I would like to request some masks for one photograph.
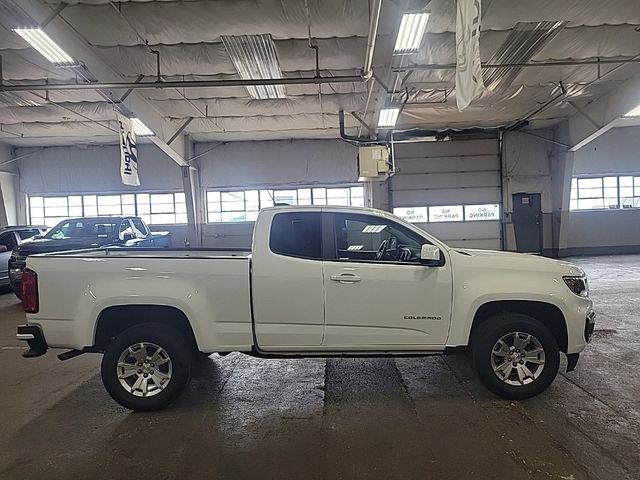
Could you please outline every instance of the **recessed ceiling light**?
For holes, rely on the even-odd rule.
[[[626,117],[640,117],[640,105],[639,105],[633,109],[623,116]]]
[[[40,28],[17,28],[12,30],[19,35],[50,62],[57,66],[72,66],[78,63],[59,46]]]
[[[396,54],[413,54],[418,52],[426,27],[430,14],[429,12],[422,12],[418,13],[405,13],[402,17],[393,53]]]
[[[396,124],[398,117],[400,109],[397,107],[393,107],[389,108],[384,108],[380,110],[378,125],[379,128],[393,128]]]
[[[133,129],[136,136],[144,137],[145,136],[153,136],[156,134],[148,127],[138,118],[134,117],[135,118],[131,118]]]

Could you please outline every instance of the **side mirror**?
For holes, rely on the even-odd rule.
[[[429,244],[424,244],[421,246],[420,261],[423,265],[432,266],[439,266],[443,265],[443,259],[441,251],[437,246]]]
[[[4,245],[0,245],[0,253],[4,253],[8,251],[7,247]]]
[[[135,235],[133,233],[127,232],[123,234],[123,241],[127,242],[134,239],[135,237]]]

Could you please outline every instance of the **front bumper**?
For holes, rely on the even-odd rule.
[[[29,346],[29,350],[23,352],[22,357],[29,358],[38,357],[43,355],[47,352],[48,347],[41,328],[37,325],[31,325],[27,324],[25,325],[18,325],[16,337],[19,341],[26,341]]]

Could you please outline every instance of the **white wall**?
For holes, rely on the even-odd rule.
[[[18,162],[20,201],[20,211],[23,217],[21,221],[26,221],[26,213],[25,196],[40,194],[66,194],[95,192],[104,193],[117,192],[182,191],[183,187],[180,167],[154,145],[150,144],[138,145],[139,163],[140,187],[129,187],[121,183],[119,170],[120,160],[119,146],[113,145],[78,147],[74,146],[38,148],[21,148],[16,150],[16,156],[31,154]],[[170,231],[175,246],[182,246],[187,234],[187,225],[153,225],[153,231]]]
[[[208,189],[221,189],[269,186],[310,185],[314,184],[325,185],[356,182],[358,177],[357,168],[357,148],[341,140],[293,140],[287,141],[233,142],[219,145],[208,143],[199,143],[195,145],[195,156],[207,152],[197,159],[200,183],[203,193]],[[250,247],[254,222],[245,223],[220,223],[204,224],[202,229],[203,245],[210,247]]]
[[[522,132],[505,132],[503,139],[503,197],[505,218],[506,250],[515,250],[515,239],[511,216],[513,210],[512,195],[516,193],[540,193],[543,217],[543,249],[548,250],[552,247],[552,223],[551,219],[552,207],[551,174],[550,157],[553,145],[546,141]],[[546,138],[552,138],[552,132],[547,130],[530,132]]]
[[[200,187],[198,194],[204,201],[206,189],[260,186],[285,186],[299,184],[322,184],[350,183],[357,181],[357,148],[339,140],[299,140],[295,141],[235,142],[219,145],[207,143],[195,144],[195,156],[208,151],[196,160],[199,171]],[[103,193],[133,191],[182,191],[183,187],[181,169],[153,144],[139,145],[139,171],[142,184],[139,188],[122,185],[119,175],[119,150],[117,145],[78,147],[51,147],[44,149],[21,148],[16,151],[16,155],[31,154],[17,164],[20,173],[19,190],[22,196],[38,194],[62,194],[96,192]],[[253,227],[253,222],[234,224],[205,224],[202,229],[204,246],[214,247],[250,246]],[[167,230],[172,233],[174,246],[181,246],[187,235],[187,225],[154,225],[152,230]],[[26,209],[24,199],[21,208]]]
[[[640,252],[640,209],[622,210],[572,211],[569,215],[569,225],[567,254],[610,253]],[[573,175],[640,174],[640,127],[627,127],[613,129],[574,153],[573,168]]]
[[[16,162],[6,163],[12,158],[10,145],[0,143],[0,225],[6,224],[11,225],[18,224],[18,172]]]

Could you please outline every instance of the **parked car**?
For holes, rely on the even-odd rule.
[[[552,383],[559,369],[561,351],[567,356],[567,371],[572,371],[593,332],[595,319],[584,270],[573,264],[532,255],[449,247],[426,232],[386,212],[356,207],[270,207],[258,213],[252,251],[178,250],[137,251],[133,249],[108,249],[29,256],[23,279],[23,303],[28,323],[18,327],[18,339],[27,341],[30,348],[23,356],[41,356],[49,347],[73,349],[58,356],[63,360],[87,352],[103,352],[101,372],[106,391],[119,403],[133,410],[157,410],[175,400],[188,382],[192,360],[202,353],[238,351],[261,357],[432,355],[453,353],[469,347],[480,379],[490,390],[507,399],[522,399],[541,393]]]
[[[171,236],[169,232],[151,232],[145,222],[138,217],[124,217],[97,217],[75,218],[63,220],[45,234],[41,236],[36,236],[14,247],[8,262],[9,272],[9,282],[15,294],[20,298],[22,270],[24,269],[26,258],[30,255],[42,253],[112,246],[142,247],[153,248],[171,248]]]
[[[26,240],[34,236],[43,234],[46,230],[46,227],[40,226],[11,226],[9,227],[0,227],[0,287],[6,287],[9,283],[9,275],[8,264],[11,253],[17,246]]]

